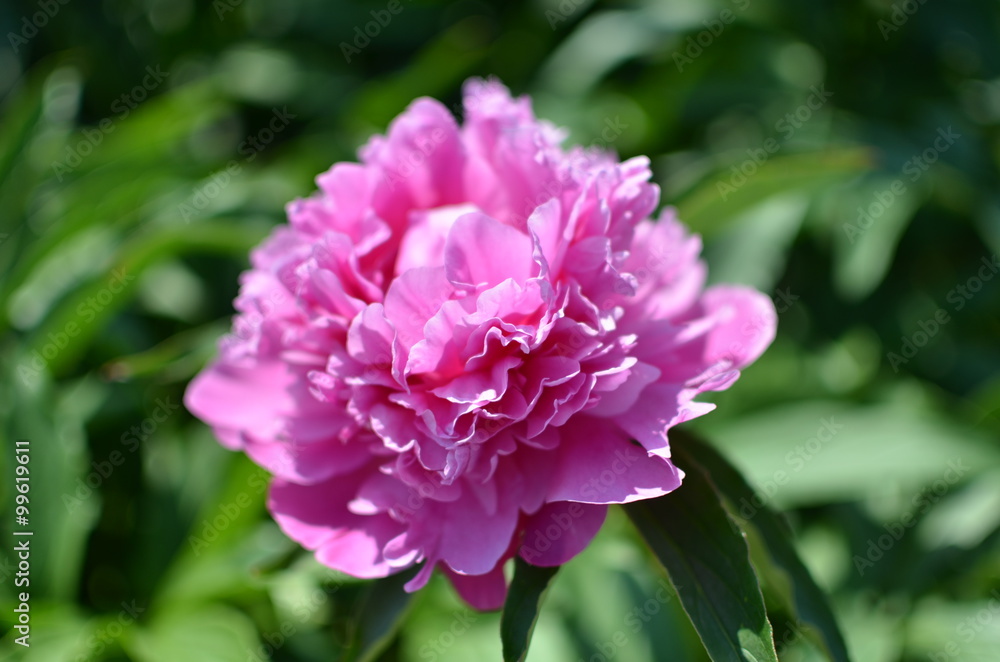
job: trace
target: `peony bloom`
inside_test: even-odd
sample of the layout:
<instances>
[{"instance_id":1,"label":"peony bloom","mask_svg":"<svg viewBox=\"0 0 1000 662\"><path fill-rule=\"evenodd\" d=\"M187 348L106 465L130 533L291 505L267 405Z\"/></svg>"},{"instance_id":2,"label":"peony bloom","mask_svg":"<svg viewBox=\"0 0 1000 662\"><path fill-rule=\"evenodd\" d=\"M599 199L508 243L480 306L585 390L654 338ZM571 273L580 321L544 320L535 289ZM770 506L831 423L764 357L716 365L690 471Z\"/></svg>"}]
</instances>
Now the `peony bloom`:
<instances>
[{"instance_id":1,"label":"peony bloom","mask_svg":"<svg viewBox=\"0 0 1000 662\"><path fill-rule=\"evenodd\" d=\"M282 529L329 567L363 578L382 577L422 563L407 589L418 590L439 567L467 602L480 609L499 608L506 594L503 564L515 555L542 567L561 564L580 552L600 529L608 505L663 496L680 486L683 475L671 462L668 429L714 408L694 400L700 392L726 389L773 340L776 318L770 299L746 287L704 287L706 268L699 258L700 246L668 209L652 221L659 195L645 157L619 163L610 153L560 146L564 133L534 117L528 98L515 99L496 81L471 80L464 86L464 126L434 99L419 99L360 151L360 163L339 163L318 177L319 194L289 204L288 221L251 253L251 270L243 274L232 333L222 341L219 358L193 381L186 395L187 408L210 425L226 448L238 449L275 475L267 504Z\"/></svg>"}]
</instances>

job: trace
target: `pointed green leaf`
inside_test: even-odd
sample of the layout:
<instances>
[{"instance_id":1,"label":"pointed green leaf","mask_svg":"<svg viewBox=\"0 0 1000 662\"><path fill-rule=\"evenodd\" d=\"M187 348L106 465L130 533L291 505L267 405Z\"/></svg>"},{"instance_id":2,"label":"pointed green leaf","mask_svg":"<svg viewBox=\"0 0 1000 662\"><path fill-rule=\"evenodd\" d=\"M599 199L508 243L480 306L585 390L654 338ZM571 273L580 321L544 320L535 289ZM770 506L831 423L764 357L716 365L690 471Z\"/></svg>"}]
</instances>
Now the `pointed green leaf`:
<instances>
[{"instance_id":1,"label":"pointed green leaf","mask_svg":"<svg viewBox=\"0 0 1000 662\"><path fill-rule=\"evenodd\" d=\"M48 334L58 334L74 323L78 330L72 342L46 363L48 368L53 374L76 360L108 321L136 294L138 289L130 281L140 277L143 272L158 261L172 256L200 252L216 252L242 256L266 234L267 228L249 224L225 221L213 221L191 226L161 228L140 234L121 247L113 268L100 277L80 285L59 304L29 338L27 342L30 351L42 352L45 345L51 341ZM97 306L91 303L100 296L113 293L112 284L119 290L108 303Z\"/></svg>"},{"instance_id":2,"label":"pointed green leaf","mask_svg":"<svg viewBox=\"0 0 1000 662\"><path fill-rule=\"evenodd\" d=\"M883 282L895 258L898 245L925 197L922 190L911 189L894 198L879 217L877 222L866 228L860 227L864 220L858 220L857 209L868 206L875 196L893 185L895 181L890 176L871 177L867 184L855 186L837 196L837 204L833 206L831 233L834 239L833 248L833 280L838 292L851 302L866 298Z\"/></svg>"},{"instance_id":3,"label":"pointed green leaf","mask_svg":"<svg viewBox=\"0 0 1000 662\"><path fill-rule=\"evenodd\" d=\"M361 597L352 620L347 643L341 659L345 661L360 662L372 662L380 657L381 653L389 646L395 637L413 600L413 595L405 591L404 586L416 573L411 571L390 576L367 584L361 587Z\"/></svg>"},{"instance_id":4,"label":"pointed green leaf","mask_svg":"<svg viewBox=\"0 0 1000 662\"><path fill-rule=\"evenodd\" d=\"M522 662L526 657L533 629L539 614L541 602L545 591L559 567L540 567L529 564L518 557L515 561L515 571L503 609L501 624L501 637L504 662Z\"/></svg>"},{"instance_id":5,"label":"pointed green leaf","mask_svg":"<svg viewBox=\"0 0 1000 662\"><path fill-rule=\"evenodd\" d=\"M867 148L846 147L831 149L817 153L805 153L773 157L762 165L754 175L747 177L745 185L736 187L731 184L731 166L721 170L681 197L676 206L680 217L695 231L706 237L714 236L733 219L770 197L804 191L808 192L824 188L872 168L874 158Z\"/></svg>"},{"instance_id":6,"label":"pointed green leaf","mask_svg":"<svg viewBox=\"0 0 1000 662\"><path fill-rule=\"evenodd\" d=\"M785 522L765 505L758 508L754 506L754 512L748 523L757 530L773 563L786 574L791 585L795 611L800 621L813 627L817 630L830 657L836 662L848 662L849 658L846 645L835 618L823 592L816 584L791 543ZM710 473L713 482L731 504L751 503L755 496L755 492L739 472L720 454L708 444L688 433L671 432L678 453L692 457Z\"/></svg>"},{"instance_id":7,"label":"pointed green leaf","mask_svg":"<svg viewBox=\"0 0 1000 662\"><path fill-rule=\"evenodd\" d=\"M701 467L688 456L677 453L674 460L686 473L683 485L673 493L660 498L635 502L623 507L668 573L684 608L714 662L778 662L771 630L757 576L750 562L748 547L741 531L725 510L717 490Z\"/></svg>"},{"instance_id":8,"label":"pointed green leaf","mask_svg":"<svg viewBox=\"0 0 1000 662\"><path fill-rule=\"evenodd\" d=\"M44 112L44 88L45 82L52 72L55 63L49 62L36 68L14 87L14 92L7 97L0 108L4 120L0 125L0 188L5 184L12 171L19 163L24 151L36 134L38 126ZM14 221L9 216L5 221Z\"/></svg>"}]
</instances>

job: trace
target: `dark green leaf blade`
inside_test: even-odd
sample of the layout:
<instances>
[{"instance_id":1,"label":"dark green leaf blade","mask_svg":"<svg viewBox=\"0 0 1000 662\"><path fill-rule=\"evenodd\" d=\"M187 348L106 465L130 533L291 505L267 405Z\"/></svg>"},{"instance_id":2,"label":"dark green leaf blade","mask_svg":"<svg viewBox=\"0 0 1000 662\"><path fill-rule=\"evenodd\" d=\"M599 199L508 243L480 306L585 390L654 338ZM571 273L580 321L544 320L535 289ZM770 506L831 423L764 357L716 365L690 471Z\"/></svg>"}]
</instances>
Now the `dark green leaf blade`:
<instances>
[{"instance_id":1,"label":"dark green leaf blade","mask_svg":"<svg viewBox=\"0 0 1000 662\"><path fill-rule=\"evenodd\" d=\"M668 573L684 608L714 662L778 662L771 630L757 576L750 562L748 546L734 520L728 515L715 488L702 468L687 456L675 454L675 460L686 474L682 487L665 497L635 502L623 507Z\"/></svg>"},{"instance_id":2,"label":"dark green leaf blade","mask_svg":"<svg viewBox=\"0 0 1000 662\"><path fill-rule=\"evenodd\" d=\"M388 576L373 582L368 582L360 586L361 596L359 601L352 606L352 615L345 649L340 659L345 662L373 662L387 649L396 636L413 602L413 594L405 591L404 586L416 574L415 570Z\"/></svg>"},{"instance_id":3,"label":"dark green leaf blade","mask_svg":"<svg viewBox=\"0 0 1000 662\"><path fill-rule=\"evenodd\" d=\"M500 628L504 662L522 662L526 657L533 629L538 616L543 595L559 567L542 567L534 566L517 557L515 561L515 571L504 606Z\"/></svg>"},{"instance_id":4,"label":"dark green leaf blade","mask_svg":"<svg viewBox=\"0 0 1000 662\"><path fill-rule=\"evenodd\" d=\"M817 586L789 540L787 528L779 516L765 505L761 507L754 507L754 514L748 523L757 530L774 564L787 575L792 587L792 598L798 619L816 629L829 655L834 662L846 662L850 660L845 642L832 611L822 590ZM690 434L673 432L672 436L678 453L692 457L710 473L713 482L732 504L751 503L755 496L755 492L736 468L731 465L722 455L708 444Z\"/></svg>"}]
</instances>

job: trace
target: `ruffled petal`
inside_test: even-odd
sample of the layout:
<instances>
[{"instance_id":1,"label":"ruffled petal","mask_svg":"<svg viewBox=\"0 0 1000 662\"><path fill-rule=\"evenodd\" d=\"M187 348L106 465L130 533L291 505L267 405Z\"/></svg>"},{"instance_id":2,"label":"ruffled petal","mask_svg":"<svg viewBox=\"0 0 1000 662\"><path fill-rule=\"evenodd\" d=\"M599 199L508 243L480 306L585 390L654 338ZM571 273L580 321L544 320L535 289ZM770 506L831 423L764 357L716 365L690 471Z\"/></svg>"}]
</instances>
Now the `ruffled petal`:
<instances>
[{"instance_id":1,"label":"ruffled petal","mask_svg":"<svg viewBox=\"0 0 1000 662\"><path fill-rule=\"evenodd\" d=\"M381 577L406 567L419 567L405 590L419 590L439 568L468 603L479 609L498 609L507 593L502 566L516 554L540 566L562 565L583 550L602 525L608 505L664 496L679 486L684 475L670 461L669 429L713 408L696 400L700 393L728 388L774 338L776 315L769 299L745 287L706 286L700 243L667 209L656 223L648 219L660 199L645 156L624 161L603 150L561 147L565 133L534 116L529 98L514 98L498 81L471 80L464 87L465 122L461 129L440 102L420 98L360 151L361 164L336 164L317 178L318 193L288 204L289 225L278 228L250 254L251 269L242 276L232 333L220 345L220 357L192 382L184 400L191 411L211 425L220 441L275 474L268 504L281 528L328 566L359 577Z\"/></svg>"}]
</instances>

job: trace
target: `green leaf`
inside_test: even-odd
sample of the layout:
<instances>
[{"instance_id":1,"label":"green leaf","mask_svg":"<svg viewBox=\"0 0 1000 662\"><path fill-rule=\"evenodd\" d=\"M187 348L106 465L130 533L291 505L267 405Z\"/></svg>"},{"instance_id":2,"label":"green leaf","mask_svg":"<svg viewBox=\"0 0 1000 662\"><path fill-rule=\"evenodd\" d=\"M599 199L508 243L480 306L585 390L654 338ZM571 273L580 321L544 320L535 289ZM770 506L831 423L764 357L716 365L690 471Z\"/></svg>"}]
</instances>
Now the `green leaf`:
<instances>
[{"instance_id":1,"label":"green leaf","mask_svg":"<svg viewBox=\"0 0 1000 662\"><path fill-rule=\"evenodd\" d=\"M150 625L144 628L133 627L125 632L121 642L131 658L139 662L175 662L180 659L189 662L243 662L252 654L258 655L260 643L255 625L245 614L230 607L215 605L194 609L173 608L167 612L157 614ZM284 635L280 632L269 634L273 637L280 636L284 642Z\"/></svg>"},{"instance_id":2,"label":"green leaf","mask_svg":"<svg viewBox=\"0 0 1000 662\"><path fill-rule=\"evenodd\" d=\"M263 469L253 464L246 456L233 454L229 462L228 473L216 494L206 499L200 511L194 516L186 543L174 558L172 565L161 582L157 597L158 601L165 604L208 601L226 595L243 592L251 580L245 565L236 562L251 543L259 546L261 542L252 539L251 533L258 524L265 503L269 474ZM221 517L226 526L218 526L212 523ZM201 440L197 443L209 444L208 440Z\"/></svg>"},{"instance_id":3,"label":"green leaf","mask_svg":"<svg viewBox=\"0 0 1000 662\"><path fill-rule=\"evenodd\" d=\"M892 401L862 406L839 400L810 400L763 409L731 421L707 421L698 428L732 459L754 485L764 486L782 482L770 498L780 509L871 498L883 501L892 492L910 496L944 475L952 462L966 479L1000 465L1000 454L983 432L959 424L935 412L931 403L921 396L900 388Z\"/></svg>"},{"instance_id":4,"label":"green leaf","mask_svg":"<svg viewBox=\"0 0 1000 662\"><path fill-rule=\"evenodd\" d=\"M30 480L28 527L33 533L30 586L33 599L69 600L75 595L83 570L87 540L99 515L99 497L86 480L99 476L90 470L85 423L103 403L107 391L95 380L88 378L55 386L41 373L33 378L25 376L31 365L29 356L12 352L10 368L4 370L4 385L0 392L0 446L3 453L0 466L5 478L0 489L0 501L12 509L14 502L14 440L28 440L30 450L28 467ZM7 521L13 522L13 511Z\"/></svg>"},{"instance_id":5,"label":"green leaf","mask_svg":"<svg viewBox=\"0 0 1000 662\"><path fill-rule=\"evenodd\" d=\"M455 89L463 78L471 72L479 61L486 57L489 52L468 37L482 29L473 17L459 21L429 42L393 78L383 79L377 87L367 85L360 89L352 109L343 115L346 122L357 123L359 118L364 122L357 127L359 135L369 133L374 129L380 130L392 121L393 116L414 98L422 94L439 95Z\"/></svg>"},{"instance_id":6,"label":"green leaf","mask_svg":"<svg viewBox=\"0 0 1000 662\"><path fill-rule=\"evenodd\" d=\"M3 106L3 121L0 125L0 187L4 184L36 132L36 128L42 116L44 103L42 88L50 66L39 68L27 79L26 84L8 99Z\"/></svg>"},{"instance_id":7,"label":"green leaf","mask_svg":"<svg viewBox=\"0 0 1000 662\"><path fill-rule=\"evenodd\" d=\"M124 381L154 375L162 382L177 381L189 379L203 367L217 352L218 339L229 331L229 321L221 322L217 321L177 333L158 344L131 355L121 356L110 361L100 368L107 379Z\"/></svg>"},{"instance_id":8,"label":"green leaf","mask_svg":"<svg viewBox=\"0 0 1000 662\"><path fill-rule=\"evenodd\" d=\"M6 213L0 223L3 232L11 234L28 225L25 209L31 208L30 239L25 239L10 268L12 272L0 284L0 301L23 284L40 262L74 235L90 227L135 226L147 220L145 213L169 207L162 200L164 194L181 188L180 176L189 166L177 154L179 144L223 114L226 108L209 85L195 83L144 103L137 110L105 118L112 121L107 131L90 127L67 136L63 145L49 154L55 159L48 167L33 166L31 159L18 158L33 135L42 103L41 92L33 92L4 114L0 136L0 201ZM91 144L83 131L102 136L93 152L73 167L65 163L65 153L80 143ZM54 172L56 164L72 173Z\"/></svg>"},{"instance_id":9,"label":"green leaf","mask_svg":"<svg viewBox=\"0 0 1000 662\"><path fill-rule=\"evenodd\" d=\"M377 659L393 640L413 600L413 595L405 591L404 586L416 573L411 571L397 574L374 582L370 582L361 587L362 595L351 622L346 645L341 660L355 662L371 662Z\"/></svg>"},{"instance_id":10,"label":"green leaf","mask_svg":"<svg viewBox=\"0 0 1000 662\"><path fill-rule=\"evenodd\" d=\"M873 178L867 185L853 187L849 190L838 193L831 211L834 246L833 279L838 292L850 301L858 301L870 295L884 280L893 262L898 245L924 198L923 192L917 189L910 189L898 196L893 195L892 201L885 205L878 201L899 180L884 176ZM859 209L869 210L874 203L876 209L885 209L874 216L860 217Z\"/></svg>"},{"instance_id":11,"label":"green leaf","mask_svg":"<svg viewBox=\"0 0 1000 662\"><path fill-rule=\"evenodd\" d=\"M711 282L748 284L763 291L772 291L785 269L789 252L805 218L809 205L809 196L803 193L795 193L787 195L776 195L749 209L734 220L713 242L706 250L706 260L712 265Z\"/></svg>"},{"instance_id":12,"label":"green leaf","mask_svg":"<svg viewBox=\"0 0 1000 662\"><path fill-rule=\"evenodd\" d=\"M750 562L748 547L742 532L724 508L717 490L701 467L687 455L677 454L674 459L686 474L683 486L665 497L627 504L624 508L658 559L666 569L684 608L714 662L777 662L772 629L767 618L764 601L755 572Z\"/></svg>"},{"instance_id":13,"label":"green leaf","mask_svg":"<svg viewBox=\"0 0 1000 662\"><path fill-rule=\"evenodd\" d=\"M9 629L0 641L0 658L6 662L76 662L102 659L92 654L100 624L97 618L87 619L76 606L63 602L39 602L31 605L31 630L28 648L14 642L20 632L11 628L12 622L4 620L4 627ZM4 619L10 618L14 604L4 604ZM14 587L11 581L8 586Z\"/></svg>"},{"instance_id":14,"label":"green leaf","mask_svg":"<svg viewBox=\"0 0 1000 662\"><path fill-rule=\"evenodd\" d=\"M514 574L503 609L501 624L501 636L504 662L522 662L526 657L531 637L540 609L540 605L547 587L558 570L558 567L540 567L529 564L518 557L515 561Z\"/></svg>"},{"instance_id":15,"label":"green leaf","mask_svg":"<svg viewBox=\"0 0 1000 662\"><path fill-rule=\"evenodd\" d=\"M76 176L110 167L121 167L126 171L130 168L151 168L175 157L178 143L208 126L226 112L227 106L211 83L205 81L187 85L148 100L130 112L119 112L108 117L112 122L112 128L105 132L91 154L81 159L79 166L70 166ZM74 144L85 137L82 127L79 134L68 137L67 143Z\"/></svg>"},{"instance_id":16,"label":"green leaf","mask_svg":"<svg viewBox=\"0 0 1000 662\"><path fill-rule=\"evenodd\" d=\"M110 319L126 305L139 289L128 282L140 277L144 271L161 260L177 255L201 252L213 252L243 256L266 234L267 228L238 222L214 221L187 227L167 227L141 234L122 246L112 268L100 277L79 286L58 305L27 341L28 349L41 353L51 341L49 334L57 335L71 328L78 330L69 344L47 362L48 369L54 373L71 364L84 352L89 343ZM108 303L96 306L91 303L102 296L114 293L112 286L120 291L111 297Z\"/></svg>"},{"instance_id":17,"label":"green leaf","mask_svg":"<svg viewBox=\"0 0 1000 662\"><path fill-rule=\"evenodd\" d=\"M814 627L820 635L828 653L834 662L848 662L849 658L846 645L833 613L822 590L817 586L792 545L784 521L765 505L756 509L748 522L757 530L772 560L787 576L791 584L795 610L800 621ZM708 444L689 434L681 431L672 431L673 448L679 455L692 457L710 473L713 482L732 505L751 503L756 494L741 474L720 454Z\"/></svg>"},{"instance_id":18,"label":"green leaf","mask_svg":"<svg viewBox=\"0 0 1000 662\"><path fill-rule=\"evenodd\" d=\"M812 191L826 187L871 168L874 159L868 149L851 147L828 150L820 153L807 153L773 157L762 165L756 173L747 178L746 184L729 192L731 172L729 167L720 171L682 197L676 204L679 216L695 231L707 238L713 236L733 219L770 197L801 191Z\"/></svg>"}]
</instances>

